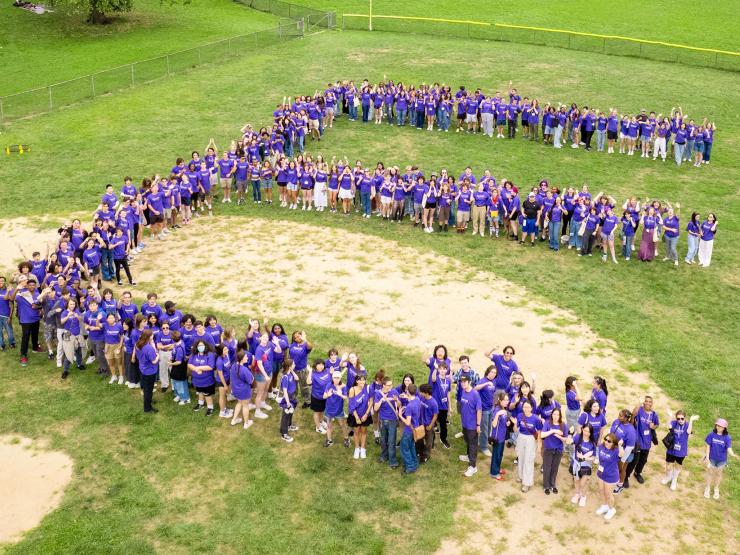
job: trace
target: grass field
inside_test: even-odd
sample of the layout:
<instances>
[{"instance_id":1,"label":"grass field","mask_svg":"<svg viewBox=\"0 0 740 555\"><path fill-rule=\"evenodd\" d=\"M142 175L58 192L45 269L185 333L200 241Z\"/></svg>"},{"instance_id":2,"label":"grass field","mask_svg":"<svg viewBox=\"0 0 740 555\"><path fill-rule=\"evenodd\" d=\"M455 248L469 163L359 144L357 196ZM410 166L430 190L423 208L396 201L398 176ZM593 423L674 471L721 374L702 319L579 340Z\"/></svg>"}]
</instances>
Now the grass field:
<instances>
[{"instance_id":1,"label":"grass field","mask_svg":"<svg viewBox=\"0 0 740 555\"><path fill-rule=\"evenodd\" d=\"M504 2L464 3L435 0L430 1L414 0L399 2L388 0L374 0L373 14L428 17L514 24L655 40L702 47L736 51L740 51L740 40L725 33L726 24L731 21L740 6L735 0L714 5L707 11L706 6L685 0L659 0L648 3L632 0L610 3L606 2L594 3L587 0L530 0L513 4ZM305 0L302 4L343 13L368 14L369 6L368 0Z\"/></svg>"},{"instance_id":2,"label":"grass field","mask_svg":"<svg viewBox=\"0 0 740 555\"><path fill-rule=\"evenodd\" d=\"M270 108L286 94L307 93L339 78L379 80L383 75L407 81L442 81L494 89L513 79L521 92L541 99L635 110L645 107L665 112L677 104L693 117L711 117L718 125L711 166L701 169L585 152L556 152L538 145L348 123L340 122L312 152L404 165L412 161L429 170L445 166L457 172L470 163L478 174L485 166L527 188L544 176L559 185L588 183L593 193L605 189L621 200L632 194L681 202L683 223L692 209L717 212L720 225L712 268L702 272L682 265L678 270L658 263L601 267L596 260L579 260L565 252L523 251L516 245L418 233L412 228L271 209L243 211L250 216L320 223L361 232L458 259L527 287L538 298L572 310L601 336L613 340L633 369L646 370L668 394L702 415L701 436L715 416L737 414L738 308L739 161L735 111L740 102L736 74L523 45L470 43L440 38L354 32L323 34L271 48L213 69L207 68L9 127L3 135L7 143L31 143L32 154L5 159L0 167L0 218L58 216L95 205L106 182L118 182L124 174L139 176L168 168L175 157L204 146L209 136L223 146L244 122L268 124ZM306 451L305 458L280 461L273 437L221 450L223 437L193 418L160 414L158 429L143 428L137 400L120 404L118 394L103 409L87 404L100 387L95 380L75 380L74 387L62 386L37 362L28 368L33 379L7 382L0 431L51 436L55 447L63 447L77 460L77 475L62 506L10 553L92 551L104 544L109 552L145 552L170 549L177 552L233 551L260 546L283 550L303 545L311 552L355 548L359 553L388 551L380 519L362 527L352 515L355 508L376 504L422 524L426 545L404 535L401 524L391 532L401 552L432 549L452 524L438 520L454 503L459 480L444 481L445 463L431 470L431 481L417 479L399 489L367 469L352 476L339 456ZM370 339L344 336L297 321L310 329L323 350L332 342L361 346L369 368L388 363L387 347ZM230 479L232 457L240 457L236 469L262 469L263 488L246 482L240 491L221 492ZM214 477L210 500L177 496L206 464ZM301 530L306 522L325 527L316 535L300 535L290 540L275 533L282 517ZM249 522L274 522L276 528L232 531L246 516ZM414 364L416 353L393 353L397 371ZM423 502L427 495L442 495L443 511L431 512ZM726 486L737 508L737 471L731 467ZM0 356L0 374L17 373L16 360ZM186 513L188 525L170 526L168 520ZM244 315L220 315L242 323ZM166 456L177 462L171 466L161 462ZM211 449L191 445L210 442ZM326 470L339 469L338 479Z\"/></svg>"},{"instance_id":3,"label":"grass field","mask_svg":"<svg viewBox=\"0 0 740 555\"><path fill-rule=\"evenodd\" d=\"M114 16L110 25L92 26L85 24L85 15L56 12L40 16L14 7L8 1L0 5L0 26L4 29L0 39L0 63L4 69L0 81L0 96L77 77L101 70L153 57L202 44L252 32L277 25L278 18L269 14L250 10L229 0L199 0L187 5L171 4L157 0L136 0L136 12Z\"/></svg>"}]
</instances>

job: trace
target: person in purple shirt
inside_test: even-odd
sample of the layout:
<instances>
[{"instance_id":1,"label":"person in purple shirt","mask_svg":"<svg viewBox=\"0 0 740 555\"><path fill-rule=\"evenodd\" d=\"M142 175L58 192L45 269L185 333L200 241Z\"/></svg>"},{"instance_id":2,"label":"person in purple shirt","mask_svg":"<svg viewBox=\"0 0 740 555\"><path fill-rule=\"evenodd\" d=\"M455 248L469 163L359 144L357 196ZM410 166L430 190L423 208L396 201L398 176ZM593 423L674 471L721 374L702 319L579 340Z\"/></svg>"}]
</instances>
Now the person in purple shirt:
<instances>
[{"instance_id":1,"label":"person in purple shirt","mask_svg":"<svg viewBox=\"0 0 740 555\"><path fill-rule=\"evenodd\" d=\"M492 413L491 431L490 436L492 454L491 459L490 473L491 477L498 481L502 481L506 471L501 468L509 419L508 414L508 397L504 391L496 391Z\"/></svg>"},{"instance_id":2,"label":"person in purple shirt","mask_svg":"<svg viewBox=\"0 0 740 555\"><path fill-rule=\"evenodd\" d=\"M9 291L7 285L7 281L4 276L0 276L0 352L6 351L5 334L7 334L8 347L12 349L15 348L15 339L12 324L12 315L13 307L11 302L8 298Z\"/></svg>"},{"instance_id":3,"label":"person in purple shirt","mask_svg":"<svg viewBox=\"0 0 740 555\"><path fill-rule=\"evenodd\" d=\"M606 214L601 224L600 233L601 242L604 248L602 256L602 263L607 261L608 254L611 254L611 257L614 264L619 264L616 258L614 240L615 232L619 223L619 219L615 215L611 206L607 206L606 210Z\"/></svg>"},{"instance_id":4,"label":"person in purple shirt","mask_svg":"<svg viewBox=\"0 0 740 555\"><path fill-rule=\"evenodd\" d=\"M18 317L22 330L22 336L20 352L20 363L23 367L27 365L28 348L30 342L33 352L39 353L44 351L39 344L38 338L41 316L40 314L41 306L38 302L39 293L37 289L37 284L36 277L32 275L24 281L20 281L17 287L10 292L6 294L6 299L10 301L15 301Z\"/></svg>"},{"instance_id":5,"label":"person in purple shirt","mask_svg":"<svg viewBox=\"0 0 740 555\"><path fill-rule=\"evenodd\" d=\"M481 412L480 431L478 439L478 448L481 453L487 456L492 456L492 452L488 448L490 433L490 429L494 399L496 372L496 366L492 364L486 370L482 379L473 387L480 394L481 404Z\"/></svg>"},{"instance_id":6,"label":"person in purple shirt","mask_svg":"<svg viewBox=\"0 0 740 555\"><path fill-rule=\"evenodd\" d=\"M558 489L556 485L557 476L565 445L571 444L572 442L568 429L562 418L562 413L559 406L554 408L550 414L549 418L545 419L543 425L541 433L542 446L543 474L543 485L545 494L558 493Z\"/></svg>"},{"instance_id":7,"label":"person in purple shirt","mask_svg":"<svg viewBox=\"0 0 740 555\"><path fill-rule=\"evenodd\" d=\"M447 423L449 410L450 410L452 382L449 371L450 367L446 361L440 364L435 364L434 369L431 374L430 380L432 384L432 394L436 401L439 412L437 421L439 426L440 441L445 448L449 450Z\"/></svg>"},{"instance_id":8,"label":"person in purple shirt","mask_svg":"<svg viewBox=\"0 0 740 555\"><path fill-rule=\"evenodd\" d=\"M542 427L542 422L540 418L534 414L534 406L530 400L526 399L521 403L521 411L515 417L511 415L510 419L517 434L516 445L516 450L518 462L517 467L518 480L522 483L521 491L527 493L534 483L534 466L537 447L537 437Z\"/></svg>"},{"instance_id":9,"label":"person in purple shirt","mask_svg":"<svg viewBox=\"0 0 740 555\"><path fill-rule=\"evenodd\" d=\"M124 337L122 325L117 320L115 313L108 313L103 324L104 350L106 360L111 373L111 384L116 382L120 385L124 385L125 381L123 366L123 345Z\"/></svg>"},{"instance_id":10,"label":"person in purple shirt","mask_svg":"<svg viewBox=\"0 0 740 555\"><path fill-rule=\"evenodd\" d=\"M674 415L668 410L668 416L670 420L669 427L669 435L672 435L672 440L666 451L666 476L661 480L661 484L665 485L670 483L670 489L675 491L677 488L677 482L683 462L688 453L688 445L689 437L692 433L694 421L699 419L699 415L693 415L687 420L685 411L679 409Z\"/></svg>"},{"instance_id":11,"label":"person in purple shirt","mask_svg":"<svg viewBox=\"0 0 740 555\"><path fill-rule=\"evenodd\" d=\"M296 394L298 381L298 377L295 371L295 365L291 359L285 358L282 363L282 376L280 382L280 392L278 396L278 402L282 410L280 426L280 431L281 439L288 443L292 443L294 439L289 432L298 430L298 427L292 424L293 416L297 407L297 399Z\"/></svg>"},{"instance_id":12,"label":"person in purple shirt","mask_svg":"<svg viewBox=\"0 0 740 555\"><path fill-rule=\"evenodd\" d=\"M172 330L172 338L174 345L169 357L170 375L173 391L175 395L173 401L181 405L185 405L190 403L190 397L187 378L187 354L180 330Z\"/></svg>"},{"instance_id":13,"label":"person in purple shirt","mask_svg":"<svg viewBox=\"0 0 740 555\"><path fill-rule=\"evenodd\" d=\"M296 366L296 372L299 377L299 386L304 409L310 406L312 399L308 379L310 372L308 369L308 355L312 350L312 344L308 340L305 331L294 331L291 336L291 342L288 348L288 355L294 362Z\"/></svg>"},{"instance_id":14,"label":"person in purple shirt","mask_svg":"<svg viewBox=\"0 0 740 555\"><path fill-rule=\"evenodd\" d=\"M144 413L155 413L159 411L152 406L152 398L154 385L158 372L158 368L159 356L155 347L153 334L151 329L144 329L135 346L135 356L141 375L141 388L143 393L144 409Z\"/></svg>"},{"instance_id":15,"label":"person in purple shirt","mask_svg":"<svg viewBox=\"0 0 740 555\"><path fill-rule=\"evenodd\" d=\"M211 416L213 413L213 396L215 392L216 383L214 374L215 364L215 357L213 344L208 342L204 339L196 339L192 348L192 353L188 362L188 368L191 373L193 386L195 387L198 398L198 403L193 407L193 411L198 411L207 406L206 416Z\"/></svg>"},{"instance_id":16,"label":"person in purple shirt","mask_svg":"<svg viewBox=\"0 0 740 555\"><path fill-rule=\"evenodd\" d=\"M711 486L714 486L713 499L719 499L719 487L722 480L724 469L727 465L727 458L728 454L735 458L739 458L732 449L732 441L728 429L728 424L726 420L719 417L716 421L712 432L706 436L705 441L706 447L703 459L707 464L707 471L706 486L704 492L704 497L709 499Z\"/></svg>"},{"instance_id":17,"label":"person in purple shirt","mask_svg":"<svg viewBox=\"0 0 740 555\"><path fill-rule=\"evenodd\" d=\"M380 431L381 453L378 459L380 463L388 462L391 468L396 468L399 466L396 454L396 438L398 423L397 407L400 406L397 390L392 388L392 379L389 377L385 377L381 389L375 392L373 406L373 410L378 416L380 424Z\"/></svg>"},{"instance_id":18,"label":"person in purple shirt","mask_svg":"<svg viewBox=\"0 0 740 555\"><path fill-rule=\"evenodd\" d=\"M421 404L420 400L417 396L417 388L415 384L410 384L407 389L406 393L408 400L407 404L398 408L398 418L404 426L400 443L400 453L404 468L406 474L414 473L417 469L419 464L415 445L414 429L422 425Z\"/></svg>"},{"instance_id":19,"label":"person in purple shirt","mask_svg":"<svg viewBox=\"0 0 740 555\"><path fill-rule=\"evenodd\" d=\"M625 489L624 484L626 477L626 470L629 463L634 459L637 442L637 433L634 426L634 416L630 410L626 409L622 409L619 413L618 418L614 420L610 428L610 433L616 434L620 448L619 471L619 479L614 490L615 494L620 493Z\"/></svg>"},{"instance_id":20,"label":"person in purple shirt","mask_svg":"<svg viewBox=\"0 0 740 555\"><path fill-rule=\"evenodd\" d=\"M358 374L351 380L352 386L348 392L348 414L347 423L349 427L353 429L353 435L355 447L353 459L367 459L366 451L367 429L372 423L372 407L370 401L373 393L367 383L366 375Z\"/></svg>"},{"instance_id":21,"label":"person in purple shirt","mask_svg":"<svg viewBox=\"0 0 740 555\"><path fill-rule=\"evenodd\" d=\"M685 262L690 265L693 264L698 252L700 237L700 231L701 223L700 214L697 212L693 212L686 228L687 235L687 253L685 258Z\"/></svg>"},{"instance_id":22,"label":"person in purple shirt","mask_svg":"<svg viewBox=\"0 0 740 555\"><path fill-rule=\"evenodd\" d=\"M664 239L666 251L666 255L663 259L663 261L673 261L675 266L679 264L678 259L677 246L680 229L680 224L679 219L672 207L669 206L666 215L663 220ZM680 203L676 203L676 209L680 210Z\"/></svg>"},{"instance_id":23,"label":"person in purple shirt","mask_svg":"<svg viewBox=\"0 0 740 555\"><path fill-rule=\"evenodd\" d=\"M460 412L463 434L467 447L467 454L459 456L460 461L468 463L468 467L464 474L466 477L470 477L477 473L477 467L476 463L478 447L478 440L481 428L482 408L481 399L479 393L472 387L470 378L466 375L463 375L460 380L462 387L462 393L460 397Z\"/></svg>"},{"instance_id":24,"label":"person in purple shirt","mask_svg":"<svg viewBox=\"0 0 740 555\"><path fill-rule=\"evenodd\" d=\"M589 424L593 431L593 440L596 444L601 440L602 432L606 430L607 421L598 401L594 399L590 399L585 403L583 411L578 419L578 423L579 429Z\"/></svg>"},{"instance_id":25,"label":"person in purple shirt","mask_svg":"<svg viewBox=\"0 0 740 555\"><path fill-rule=\"evenodd\" d=\"M339 422L344 440L344 447L349 447L349 438L344 409L344 402L347 398L347 388L342 382L342 373L338 371L331 372L331 381L325 389L323 395L325 402L325 414L327 422L325 447L330 447L334 443L332 438L333 424L335 420Z\"/></svg>"},{"instance_id":26,"label":"person in purple shirt","mask_svg":"<svg viewBox=\"0 0 740 555\"><path fill-rule=\"evenodd\" d=\"M642 472L647 462L652 445L657 443L657 436L655 431L658 427L660 423L658 415L653 409L653 398L647 395L644 399L642 406L633 409L635 430L637 437L634 456L627 466L624 484L625 488L629 487L629 479L633 472L638 483L643 484L645 479L642 476Z\"/></svg>"},{"instance_id":27,"label":"person in purple shirt","mask_svg":"<svg viewBox=\"0 0 740 555\"><path fill-rule=\"evenodd\" d=\"M237 400L232 419L230 424L233 426L243 422L243 427L246 431L253 423L253 420L249 419L250 402L252 395L252 386L254 378L250 370L253 360L251 353L247 350L240 348L236 354L238 362L231 376L231 391L233 395Z\"/></svg>"},{"instance_id":28,"label":"person in purple shirt","mask_svg":"<svg viewBox=\"0 0 740 555\"><path fill-rule=\"evenodd\" d=\"M435 428L439 415L439 407L437 402L433 395L433 386L428 383L419 385L419 396L421 403L421 423L424 427L425 435L424 435L422 452L420 458L420 463L427 463L431 456L431 451L434 445L435 432Z\"/></svg>"},{"instance_id":29,"label":"person in purple shirt","mask_svg":"<svg viewBox=\"0 0 740 555\"><path fill-rule=\"evenodd\" d=\"M564 219L568 214L568 210L564 207L562 197L558 196L554 198L554 202L551 207L547 216L547 220L549 220L549 247L551 250L558 251L560 246L562 224Z\"/></svg>"},{"instance_id":30,"label":"person in purple shirt","mask_svg":"<svg viewBox=\"0 0 740 555\"><path fill-rule=\"evenodd\" d=\"M701 225L699 229L700 234L699 239L698 255L699 267L705 267L703 268L710 267L713 250L713 244L715 235L717 231L718 222L714 213L709 212L707 218Z\"/></svg>"},{"instance_id":31,"label":"person in purple shirt","mask_svg":"<svg viewBox=\"0 0 740 555\"><path fill-rule=\"evenodd\" d=\"M602 500L602 504L596 511L596 515L603 515L606 520L611 520L616 514L615 500L613 489L619 478L619 470L618 465L620 452L618 444L618 439L614 433L609 433L597 450L596 456L598 464L597 476L599 479L598 486L598 490Z\"/></svg>"}]
</instances>

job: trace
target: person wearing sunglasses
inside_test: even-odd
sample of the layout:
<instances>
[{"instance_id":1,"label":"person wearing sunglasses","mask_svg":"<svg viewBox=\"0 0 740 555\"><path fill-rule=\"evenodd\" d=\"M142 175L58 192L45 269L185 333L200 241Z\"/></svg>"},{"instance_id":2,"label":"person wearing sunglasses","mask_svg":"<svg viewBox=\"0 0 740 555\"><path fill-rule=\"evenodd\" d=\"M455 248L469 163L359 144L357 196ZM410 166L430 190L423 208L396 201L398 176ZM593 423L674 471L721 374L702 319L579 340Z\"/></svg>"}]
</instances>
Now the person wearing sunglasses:
<instances>
[{"instance_id":1,"label":"person wearing sunglasses","mask_svg":"<svg viewBox=\"0 0 740 555\"><path fill-rule=\"evenodd\" d=\"M615 486L619 479L619 449L617 436L613 433L609 433L605 437L601 445L597 451L597 460L598 464L597 477L599 478L598 487L598 491L602 501L602 505L597 509L596 514L604 516L605 520L611 520L616 514L615 500L613 491Z\"/></svg>"},{"instance_id":2,"label":"person wearing sunglasses","mask_svg":"<svg viewBox=\"0 0 740 555\"><path fill-rule=\"evenodd\" d=\"M675 413L675 417L670 422L669 429L673 436L673 441L666 453L666 476L660 481L664 485L670 483L670 490L676 490L678 477L684 460L688 453L688 440L692 432L693 422L699 419L699 415L692 415L687 423L686 414L683 410L679 410ZM669 411L669 419L672 416Z\"/></svg>"}]
</instances>

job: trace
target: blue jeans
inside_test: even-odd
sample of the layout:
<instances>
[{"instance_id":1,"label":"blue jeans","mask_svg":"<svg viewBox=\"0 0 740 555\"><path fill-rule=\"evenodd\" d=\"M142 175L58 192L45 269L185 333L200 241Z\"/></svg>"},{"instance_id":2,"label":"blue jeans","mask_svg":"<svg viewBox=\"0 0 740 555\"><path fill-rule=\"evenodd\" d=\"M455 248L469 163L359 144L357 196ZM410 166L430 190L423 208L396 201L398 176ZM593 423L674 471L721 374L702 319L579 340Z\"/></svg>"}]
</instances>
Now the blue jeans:
<instances>
[{"instance_id":1,"label":"blue jeans","mask_svg":"<svg viewBox=\"0 0 740 555\"><path fill-rule=\"evenodd\" d=\"M503 441L501 442L494 442L492 448L492 454L490 470L490 475L494 477L500 475L502 458L503 458L505 442Z\"/></svg>"},{"instance_id":2,"label":"blue jeans","mask_svg":"<svg viewBox=\"0 0 740 555\"><path fill-rule=\"evenodd\" d=\"M674 146L674 150L675 160L676 164L680 166L682 162L684 150L686 145L684 144L675 143Z\"/></svg>"},{"instance_id":3,"label":"blue jeans","mask_svg":"<svg viewBox=\"0 0 740 555\"><path fill-rule=\"evenodd\" d=\"M684 152L684 158L683 156L684 161L691 161L693 155L695 143L695 140L688 140L686 146L686 148Z\"/></svg>"},{"instance_id":4,"label":"blue jeans","mask_svg":"<svg viewBox=\"0 0 740 555\"><path fill-rule=\"evenodd\" d=\"M190 399L188 386L188 382L185 380L171 380L171 381L175 395L181 400L187 401Z\"/></svg>"},{"instance_id":5,"label":"blue jeans","mask_svg":"<svg viewBox=\"0 0 740 555\"><path fill-rule=\"evenodd\" d=\"M550 220L549 225L549 246L554 250L559 250L560 238L560 231L562 223L561 221L555 222Z\"/></svg>"},{"instance_id":6,"label":"blue jeans","mask_svg":"<svg viewBox=\"0 0 740 555\"><path fill-rule=\"evenodd\" d=\"M387 121L389 125L393 125L393 115L392 113L393 109L392 104L385 104L385 113Z\"/></svg>"},{"instance_id":7,"label":"blue jeans","mask_svg":"<svg viewBox=\"0 0 740 555\"><path fill-rule=\"evenodd\" d=\"M418 467L418 460L416 452L415 443L413 437L413 432L405 431L402 436L400 444L400 451L402 460L407 473L415 472Z\"/></svg>"},{"instance_id":8,"label":"blue jeans","mask_svg":"<svg viewBox=\"0 0 740 555\"><path fill-rule=\"evenodd\" d=\"M112 249L102 249L101 252L102 257L101 260L101 269L102 275L104 280L108 281L112 280L115 274L113 264Z\"/></svg>"},{"instance_id":9,"label":"blue jeans","mask_svg":"<svg viewBox=\"0 0 740 555\"><path fill-rule=\"evenodd\" d=\"M381 460L388 462L390 466L394 467L398 466L396 450L396 440L398 421L396 420L381 420L380 430L381 438Z\"/></svg>"},{"instance_id":10,"label":"blue jeans","mask_svg":"<svg viewBox=\"0 0 740 555\"><path fill-rule=\"evenodd\" d=\"M354 121L358 120L357 119L357 107L352 103L350 103L348 107L349 114L349 118Z\"/></svg>"},{"instance_id":11,"label":"blue jeans","mask_svg":"<svg viewBox=\"0 0 740 555\"><path fill-rule=\"evenodd\" d=\"M708 162L710 161L712 147L713 143L709 143L705 141L704 146L703 161Z\"/></svg>"},{"instance_id":12,"label":"blue jeans","mask_svg":"<svg viewBox=\"0 0 740 555\"><path fill-rule=\"evenodd\" d=\"M408 112L409 118L409 124L412 128L416 126L416 114L417 114L416 110L412 107L413 108L410 108Z\"/></svg>"},{"instance_id":13,"label":"blue jeans","mask_svg":"<svg viewBox=\"0 0 740 555\"><path fill-rule=\"evenodd\" d=\"M298 135L298 146L299 152L303 153L304 152L305 144L305 135Z\"/></svg>"},{"instance_id":14,"label":"blue jeans","mask_svg":"<svg viewBox=\"0 0 740 555\"><path fill-rule=\"evenodd\" d=\"M576 222L571 219L570 230L570 236L569 245L574 247L579 250L580 250L582 242L581 240L582 238L577 234L580 228L581 222Z\"/></svg>"},{"instance_id":15,"label":"blue jeans","mask_svg":"<svg viewBox=\"0 0 740 555\"><path fill-rule=\"evenodd\" d=\"M414 213L413 204L413 196L408 194L405 198L405 204L404 211L405 215L407 215L413 217Z\"/></svg>"},{"instance_id":16,"label":"blue jeans","mask_svg":"<svg viewBox=\"0 0 740 555\"><path fill-rule=\"evenodd\" d=\"M416 127L420 129L423 128L424 124L425 116L425 112L422 110L416 110Z\"/></svg>"},{"instance_id":17,"label":"blue jeans","mask_svg":"<svg viewBox=\"0 0 740 555\"><path fill-rule=\"evenodd\" d=\"M488 450L488 439L490 434L491 422L492 414L490 409L486 411L482 411L481 420L480 431L478 441L480 451Z\"/></svg>"},{"instance_id":18,"label":"blue jeans","mask_svg":"<svg viewBox=\"0 0 740 555\"><path fill-rule=\"evenodd\" d=\"M402 126L403 126L405 122L406 110L397 109L397 125Z\"/></svg>"},{"instance_id":19,"label":"blue jeans","mask_svg":"<svg viewBox=\"0 0 740 555\"><path fill-rule=\"evenodd\" d=\"M362 210L364 215L371 216L371 203L370 192L360 192Z\"/></svg>"},{"instance_id":20,"label":"blue jeans","mask_svg":"<svg viewBox=\"0 0 740 555\"><path fill-rule=\"evenodd\" d=\"M597 151L603 151L606 143L606 130L598 130L596 131L597 135Z\"/></svg>"},{"instance_id":21,"label":"blue jeans","mask_svg":"<svg viewBox=\"0 0 740 555\"><path fill-rule=\"evenodd\" d=\"M286 140L284 147L285 147L285 155L288 157L293 157L294 153L293 147L293 143L289 140Z\"/></svg>"},{"instance_id":22,"label":"blue jeans","mask_svg":"<svg viewBox=\"0 0 740 555\"><path fill-rule=\"evenodd\" d=\"M253 200L256 201L261 201L261 189L260 182L258 181L252 181L252 186Z\"/></svg>"},{"instance_id":23,"label":"blue jeans","mask_svg":"<svg viewBox=\"0 0 740 555\"><path fill-rule=\"evenodd\" d=\"M693 262L698 252L699 244L699 237L691 234L687 234L688 251L685 258L686 262ZM0 317L0 324L2 319Z\"/></svg>"},{"instance_id":24,"label":"blue jeans","mask_svg":"<svg viewBox=\"0 0 740 555\"><path fill-rule=\"evenodd\" d=\"M10 322L10 316L0 316L0 347L5 347L5 341L4 337L6 333L8 337L8 345L15 345L15 340L12 326Z\"/></svg>"},{"instance_id":25,"label":"blue jeans","mask_svg":"<svg viewBox=\"0 0 740 555\"><path fill-rule=\"evenodd\" d=\"M623 239L622 254L625 259L631 258L632 249L633 245L634 235L630 236L624 236Z\"/></svg>"},{"instance_id":26,"label":"blue jeans","mask_svg":"<svg viewBox=\"0 0 740 555\"><path fill-rule=\"evenodd\" d=\"M368 105L364 105L363 103L362 108L362 121L364 122L368 122L369 118L369 114L370 106Z\"/></svg>"}]
</instances>

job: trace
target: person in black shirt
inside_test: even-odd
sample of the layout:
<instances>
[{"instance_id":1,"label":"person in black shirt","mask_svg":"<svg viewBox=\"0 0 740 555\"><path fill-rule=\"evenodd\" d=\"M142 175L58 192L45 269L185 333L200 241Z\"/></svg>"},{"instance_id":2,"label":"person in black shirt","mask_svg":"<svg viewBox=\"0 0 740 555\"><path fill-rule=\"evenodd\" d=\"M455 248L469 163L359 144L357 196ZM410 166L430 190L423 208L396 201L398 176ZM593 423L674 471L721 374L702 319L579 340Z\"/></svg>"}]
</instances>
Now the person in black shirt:
<instances>
[{"instance_id":1,"label":"person in black shirt","mask_svg":"<svg viewBox=\"0 0 740 555\"><path fill-rule=\"evenodd\" d=\"M537 231L537 222L539 218L541 210L541 206L536 200L534 192L530 192L526 200L522 204L522 209L525 219L522 231L522 237L520 244L524 244L528 235L531 237L531 246L534 247L535 243L535 238Z\"/></svg>"}]
</instances>

